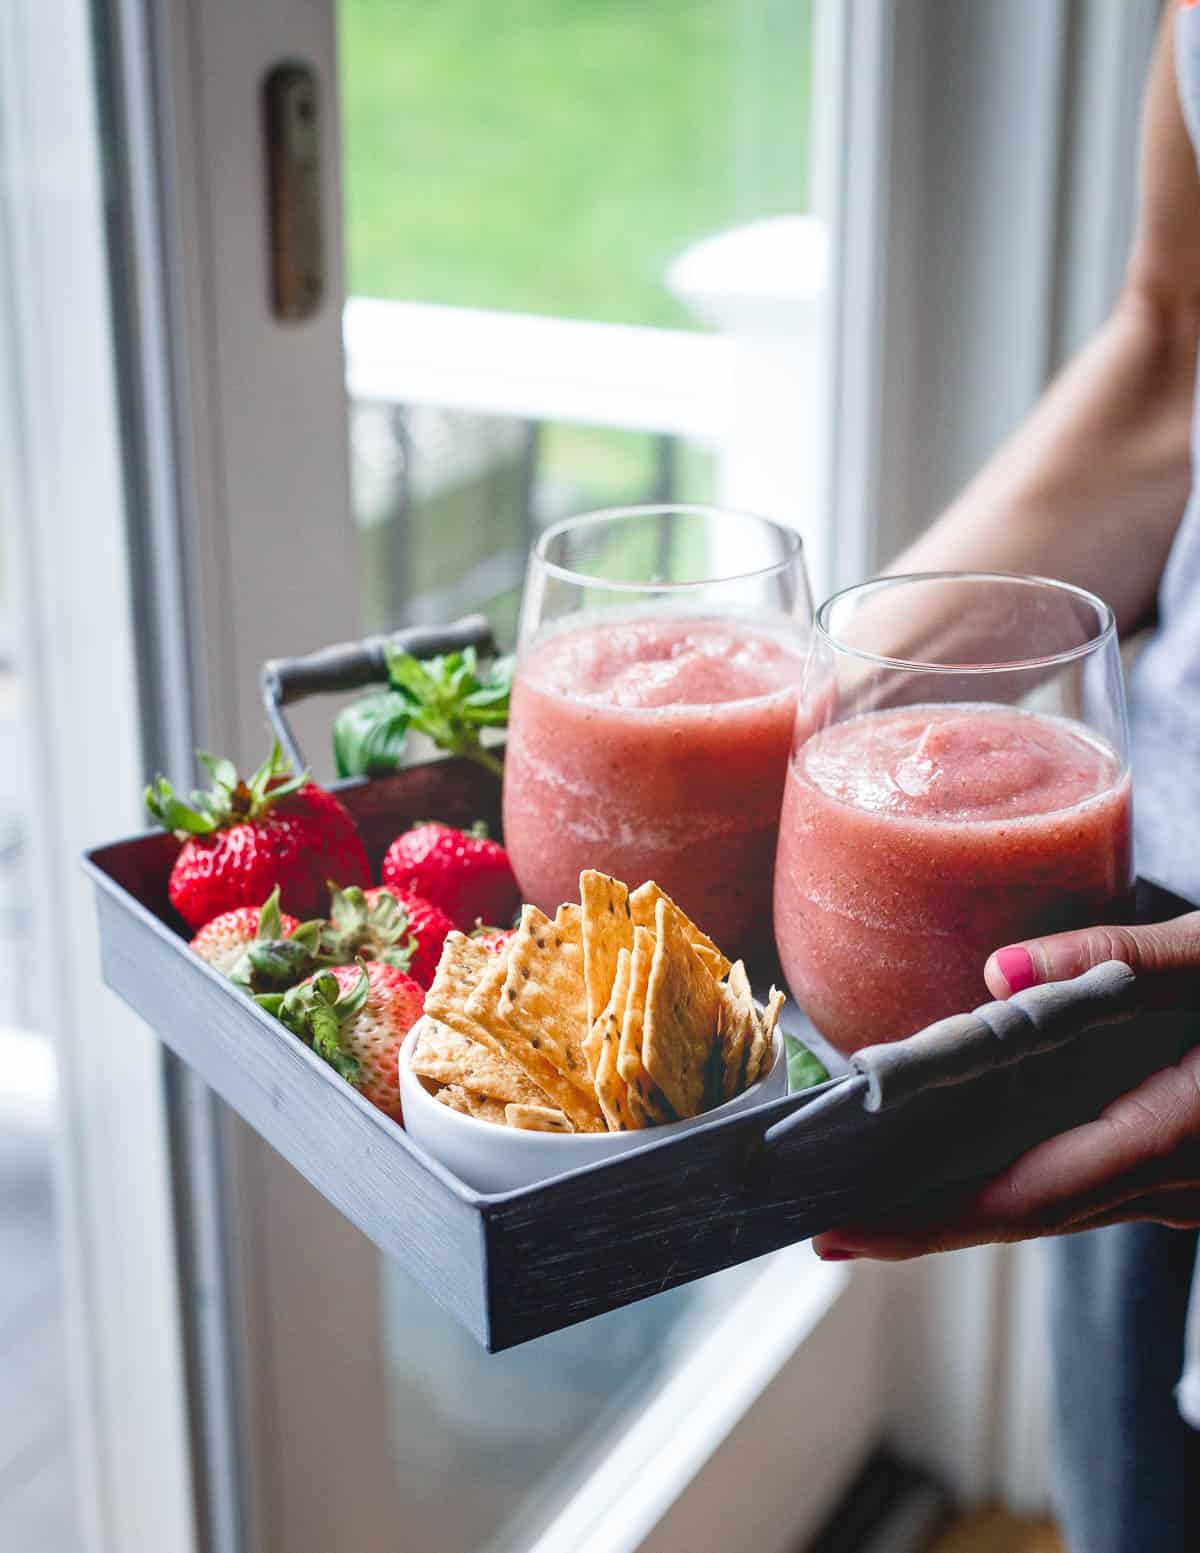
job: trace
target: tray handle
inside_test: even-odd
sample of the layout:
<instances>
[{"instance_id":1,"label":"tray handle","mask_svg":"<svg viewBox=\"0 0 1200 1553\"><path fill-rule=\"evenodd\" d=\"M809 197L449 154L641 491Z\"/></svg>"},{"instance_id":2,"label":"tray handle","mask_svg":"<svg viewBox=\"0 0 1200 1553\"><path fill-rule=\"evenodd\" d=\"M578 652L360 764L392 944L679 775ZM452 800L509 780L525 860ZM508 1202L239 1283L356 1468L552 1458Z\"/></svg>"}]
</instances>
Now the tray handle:
<instances>
[{"instance_id":1,"label":"tray handle","mask_svg":"<svg viewBox=\"0 0 1200 1553\"><path fill-rule=\"evenodd\" d=\"M490 625L482 614L471 614L445 626L408 628L354 642L336 644L303 656L270 660L261 668L260 683L263 701L270 723L284 751L299 771L306 765L284 708L310 695L351 690L387 681L386 652L390 646L423 659L472 647L484 654L494 654L496 646Z\"/></svg>"},{"instance_id":2,"label":"tray handle","mask_svg":"<svg viewBox=\"0 0 1200 1553\"><path fill-rule=\"evenodd\" d=\"M1134 1016L1143 1006L1135 972L1122 962L1111 959L1071 980L1033 987L1006 1000L986 1003L972 1012L950 1016L901 1041L863 1048L850 1058L851 1076L774 1123L763 1135L764 1145L774 1147L820 1112L859 1096L866 1110L876 1112L907 1102L931 1089L959 1084L1032 1056L1047 1053L1092 1030Z\"/></svg>"}]
</instances>

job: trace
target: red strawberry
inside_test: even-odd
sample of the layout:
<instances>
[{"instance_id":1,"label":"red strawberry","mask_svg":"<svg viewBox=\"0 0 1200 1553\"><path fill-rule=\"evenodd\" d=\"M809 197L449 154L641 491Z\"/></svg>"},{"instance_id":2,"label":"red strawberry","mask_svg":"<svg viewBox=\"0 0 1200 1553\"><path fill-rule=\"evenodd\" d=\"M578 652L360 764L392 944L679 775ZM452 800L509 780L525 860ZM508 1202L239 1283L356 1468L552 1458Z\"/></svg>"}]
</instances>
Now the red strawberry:
<instances>
[{"instance_id":1,"label":"red strawberry","mask_svg":"<svg viewBox=\"0 0 1200 1553\"><path fill-rule=\"evenodd\" d=\"M454 930L455 924L437 905L406 889L395 887L380 887L366 892L368 901L390 893L396 898L406 913L408 930L416 942L408 973L426 989L432 984L446 936Z\"/></svg>"},{"instance_id":2,"label":"red strawberry","mask_svg":"<svg viewBox=\"0 0 1200 1553\"><path fill-rule=\"evenodd\" d=\"M406 973L380 960L323 970L286 994L261 997L258 1001L308 1044L374 1105L397 1121L401 1120L398 1067L400 1048L409 1030L423 1012L424 993Z\"/></svg>"},{"instance_id":3,"label":"red strawberry","mask_svg":"<svg viewBox=\"0 0 1200 1553\"><path fill-rule=\"evenodd\" d=\"M437 907L409 892L377 887L364 891L354 888L333 891L330 918L322 937L322 960L331 965L352 963L355 959L382 960L406 971L425 989L432 983L445 937L455 926Z\"/></svg>"},{"instance_id":4,"label":"red strawberry","mask_svg":"<svg viewBox=\"0 0 1200 1553\"><path fill-rule=\"evenodd\" d=\"M244 955L251 944L262 939L276 940L289 938L300 924L296 918L279 911L277 888L261 907L242 907L223 913L207 923L191 941L190 948L223 975L228 976Z\"/></svg>"},{"instance_id":5,"label":"red strawberry","mask_svg":"<svg viewBox=\"0 0 1200 1553\"><path fill-rule=\"evenodd\" d=\"M314 970L322 925L318 920L300 924L297 919L279 910L279 891L276 887L261 908L241 907L221 914L203 927L191 942L191 949L229 979L246 990L261 992L290 987Z\"/></svg>"},{"instance_id":6,"label":"red strawberry","mask_svg":"<svg viewBox=\"0 0 1200 1553\"><path fill-rule=\"evenodd\" d=\"M476 941L483 943L486 948L495 953L499 954L503 952L517 935L518 929L514 928L503 929L488 927L483 927L471 935Z\"/></svg>"},{"instance_id":7,"label":"red strawberry","mask_svg":"<svg viewBox=\"0 0 1200 1553\"><path fill-rule=\"evenodd\" d=\"M208 792L193 792L191 806L183 803L163 777L145 791L149 813L183 842L172 871L169 892L172 904L189 925L197 929L224 911L260 903L274 887L279 887L284 908L301 918L322 915L329 900L325 881L335 877L342 885L371 882L365 849L351 819L337 799L309 779L307 772L295 776L276 742L269 758L248 781L240 780L231 762L199 753L215 784Z\"/></svg>"},{"instance_id":8,"label":"red strawberry","mask_svg":"<svg viewBox=\"0 0 1200 1553\"><path fill-rule=\"evenodd\" d=\"M410 933L407 912L393 893L378 887L365 891L354 885L341 890L331 883L330 920L324 925L321 942L323 960L330 965L353 963L357 959L380 960L407 971L419 946L416 938Z\"/></svg>"},{"instance_id":9,"label":"red strawberry","mask_svg":"<svg viewBox=\"0 0 1200 1553\"><path fill-rule=\"evenodd\" d=\"M486 837L480 826L467 833L436 822L427 822L401 834L392 842L382 864L381 882L392 889L409 889L441 908L462 931L469 931L479 923L510 923L520 905L520 893L504 847Z\"/></svg>"}]
</instances>

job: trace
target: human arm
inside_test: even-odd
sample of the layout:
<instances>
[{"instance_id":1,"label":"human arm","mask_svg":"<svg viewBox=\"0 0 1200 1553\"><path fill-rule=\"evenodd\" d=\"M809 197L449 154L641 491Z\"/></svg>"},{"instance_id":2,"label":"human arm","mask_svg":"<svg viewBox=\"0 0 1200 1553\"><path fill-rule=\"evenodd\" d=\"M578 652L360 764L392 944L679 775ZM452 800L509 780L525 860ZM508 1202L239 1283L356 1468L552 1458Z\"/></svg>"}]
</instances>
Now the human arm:
<instances>
[{"instance_id":1,"label":"human arm","mask_svg":"<svg viewBox=\"0 0 1200 1553\"><path fill-rule=\"evenodd\" d=\"M1042 572L1086 586L1111 601L1125 630L1149 617L1166 554L1185 503L1190 478L1189 439L1200 310L1200 180L1175 95L1172 15L1164 21L1147 95L1136 241L1120 299L1101 333L1054 385L1036 412L930 531L895 562L894 570L977 568ZM974 1244L1062 1233L1138 1218L1185 1226L1200 1223L1200 1049L1146 1081L1090 1123L1039 1145L994 1179L914 1216L836 1230L815 1242L821 1255L897 1259ZM1200 913L1143 928L1098 928L1002 949L987 962L986 978L995 997L1038 982L1069 978L1103 959L1120 958L1134 965L1144 989L1159 1002L1200 1008Z\"/></svg>"},{"instance_id":2,"label":"human arm","mask_svg":"<svg viewBox=\"0 0 1200 1553\"><path fill-rule=\"evenodd\" d=\"M1190 480L1189 439L1200 316L1200 179L1176 96L1172 14L1166 14L1146 91L1139 161L1139 192L1134 244L1120 296L1101 331L1055 380L1037 408L933 526L888 567L893 571L957 569L1010 570L1058 577L1096 591L1113 605L1122 631L1132 630L1150 616L1165 559L1186 501Z\"/></svg>"}]
</instances>

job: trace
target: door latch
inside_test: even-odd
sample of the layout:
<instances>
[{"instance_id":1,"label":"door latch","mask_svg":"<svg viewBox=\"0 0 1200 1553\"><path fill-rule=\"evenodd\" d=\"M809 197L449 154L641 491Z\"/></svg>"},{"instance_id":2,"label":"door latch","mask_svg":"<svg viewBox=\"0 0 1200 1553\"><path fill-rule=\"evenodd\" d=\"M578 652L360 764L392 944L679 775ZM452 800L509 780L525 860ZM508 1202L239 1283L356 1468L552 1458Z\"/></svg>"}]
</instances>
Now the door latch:
<instances>
[{"instance_id":1,"label":"door latch","mask_svg":"<svg viewBox=\"0 0 1200 1553\"><path fill-rule=\"evenodd\" d=\"M264 127L268 183L270 276L272 309L277 319L295 321L312 317L319 309L325 289L324 249L321 216L319 95L314 71L305 65L287 61L272 68L263 79Z\"/></svg>"}]
</instances>

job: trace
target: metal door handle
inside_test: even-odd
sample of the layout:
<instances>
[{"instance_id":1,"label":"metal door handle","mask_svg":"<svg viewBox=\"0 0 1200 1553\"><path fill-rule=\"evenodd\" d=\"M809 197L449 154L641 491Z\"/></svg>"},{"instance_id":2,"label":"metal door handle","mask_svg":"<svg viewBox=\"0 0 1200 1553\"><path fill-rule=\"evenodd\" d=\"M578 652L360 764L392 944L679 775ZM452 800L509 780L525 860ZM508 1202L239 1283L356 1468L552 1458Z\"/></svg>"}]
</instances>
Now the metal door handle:
<instances>
[{"instance_id":1,"label":"metal door handle","mask_svg":"<svg viewBox=\"0 0 1200 1553\"><path fill-rule=\"evenodd\" d=\"M312 317L319 309L325 290L325 275L320 174L321 130L317 79L310 66L287 61L272 68L263 80L263 104L268 193L271 304L276 318L296 322Z\"/></svg>"}]
</instances>

